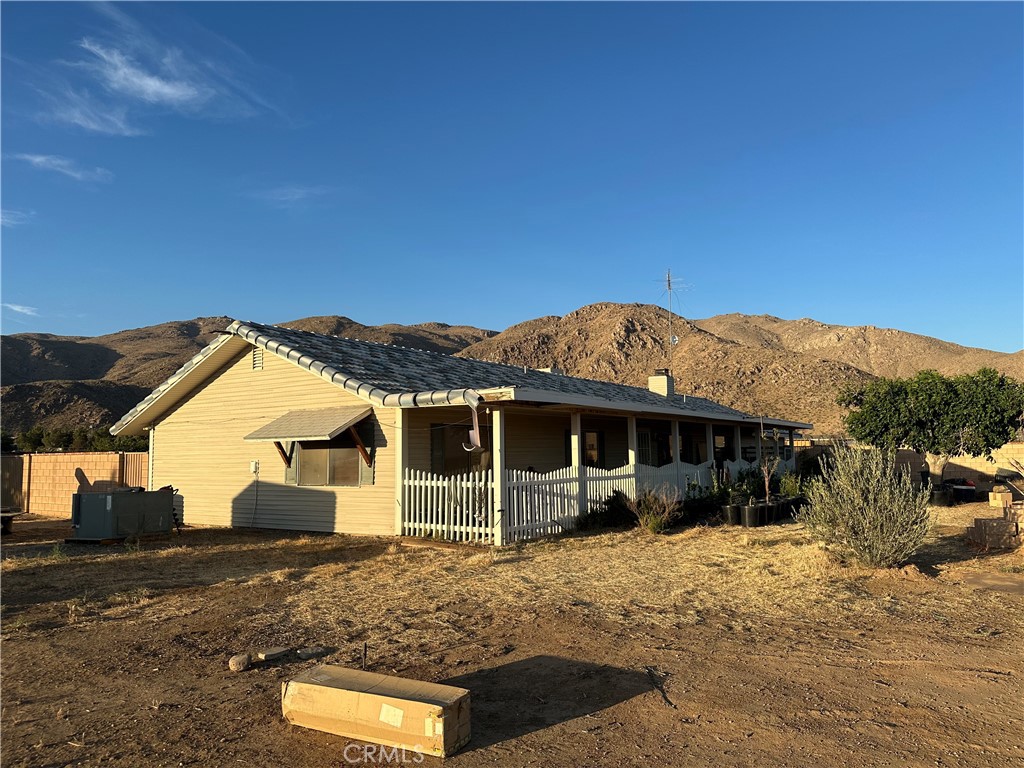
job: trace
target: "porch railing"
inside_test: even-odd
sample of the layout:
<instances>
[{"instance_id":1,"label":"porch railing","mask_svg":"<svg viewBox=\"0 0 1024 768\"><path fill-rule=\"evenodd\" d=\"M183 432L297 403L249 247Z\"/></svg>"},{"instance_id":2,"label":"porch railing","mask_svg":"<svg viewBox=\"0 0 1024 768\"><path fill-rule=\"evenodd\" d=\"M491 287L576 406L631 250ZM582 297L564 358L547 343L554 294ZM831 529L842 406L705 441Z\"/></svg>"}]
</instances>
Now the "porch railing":
<instances>
[{"instance_id":1,"label":"porch railing","mask_svg":"<svg viewBox=\"0 0 1024 768\"><path fill-rule=\"evenodd\" d=\"M575 528L580 510L580 479L577 467L568 467L548 473L540 473L509 469L506 473L506 496L503 531L505 543L530 539L561 532Z\"/></svg>"},{"instance_id":2,"label":"porch railing","mask_svg":"<svg viewBox=\"0 0 1024 768\"><path fill-rule=\"evenodd\" d=\"M420 470L406 469L402 494L402 535L428 537L453 541L500 545L559 533L576 528L579 514L601 503L617 490L631 497L644 490L678 486L683 493L692 483L705 487L711 485L714 465L710 462L701 465L671 464L661 467L633 464L610 470L588 467L568 467L545 473L510 469L505 472L504 509L495 510L495 479L492 471L472 472L447 477Z\"/></svg>"},{"instance_id":3,"label":"porch railing","mask_svg":"<svg viewBox=\"0 0 1024 768\"><path fill-rule=\"evenodd\" d=\"M494 486L493 474L491 470L474 472L447 477L412 469L405 469L402 505L402 535L428 537L451 541L486 544L495 543Z\"/></svg>"}]
</instances>

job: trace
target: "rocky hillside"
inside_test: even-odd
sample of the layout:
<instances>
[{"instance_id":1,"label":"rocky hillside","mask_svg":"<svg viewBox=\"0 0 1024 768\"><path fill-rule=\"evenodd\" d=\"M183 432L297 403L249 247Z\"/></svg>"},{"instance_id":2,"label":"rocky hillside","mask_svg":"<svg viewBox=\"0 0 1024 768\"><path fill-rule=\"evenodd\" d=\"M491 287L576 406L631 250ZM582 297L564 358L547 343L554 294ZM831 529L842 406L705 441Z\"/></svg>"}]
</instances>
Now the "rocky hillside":
<instances>
[{"instance_id":1,"label":"rocky hillside","mask_svg":"<svg viewBox=\"0 0 1024 768\"><path fill-rule=\"evenodd\" d=\"M672 332L679 342L672 348L667 343L667 315L664 309L649 305L606 304L589 305L562 317L553 316L527 321L459 352L460 356L535 367L560 366L567 374L646 386L648 375L657 368L670 367L676 379L676 390L697 395L755 414L763 414L815 423L817 432L827 433L840 431L840 414L834 400L840 388L849 383L867 380L871 376L851 365L814 356L749 345L718 336L681 317L673 316Z\"/></svg>"},{"instance_id":2,"label":"rocky hillside","mask_svg":"<svg viewBox=\"0 0 1024 768\"><path fill-rule=\"evenodd\" d=\"M43 381L2 387L3 431L15 434L39 425L46 429L62 429L70 431L80 427L91 427L113 423L150 392L151 388L100 380L82 381Z\"/></svg>"},{"instance_id":3,"label":"rocky hillside","mask_svg":"<svg viewBox=\"0 0 1024 768\"><path fill-rule=\"evenodd\" d=\"M19 334L0 337L0 375L3 430L16 434L38 425L50 430L113 423L214 339L232 322L229 317L206 317L134 329L97 337L65 337L46 334ZM281 324L288 327L450 353L492 336L495 332L464 326L449 326L442 324L364 326L344 316L309 317Z\"/></svg>"},{"instance_id":4,"label":"rocky hillside","mask_svg":"<svg viewBox=\"0 0 1024 768\"><path fill-rule=\"evenodd\" d=\"M799 353L852 365L867 373L884 377L908 377L923 369L931 368L947 375L976 371L983 367L990 367L1018 379L1024 379L1024 351L1009 354L968 347L898 330L864 326L852 327L826 324L807 318L789 321L768 315L727 314L693 322L700 328L723 338L749 346L781 352Z\"/></svg>"},{"instance_id":5,"label":"rocky hillside","mask_svg":"<svg viewBox=\"0 0 1024 768\"><path fill-rule=\"evenodd\" d=\"M1024 380L1024 352L1006 354L961 346L896 330L828 325L809 320L788 321L769 316L723 315L693 322L673 315L674 346L668 346L666 310L651 305L602 303L586 306L562 317L552 316L526 321L497 334L474 327L437 324L366 326L342 316L311 317L282 324L289 327L533 367L559 366L569 374L644 386L652 370L670 366L677 380L677 390L703 396L742 410L815 423L817 434L841 432L841 412L834 399L842 387L878 376L908 376L928 367L949 374L970 372L987 365ZM3 428L17 433L38 424L46 428L96 425L116 420L225 328L230 318L216 317L169 323L92 338L23 334L2 337Z\"/></svg>"},{"instance_id":6,"label":"rocky hillside","mask_svg":"<svg viewBox=\"0 0 1024 768\"><path fill-rule=\"evenodd\" d=\"M0 337L0 381L5 387L32 382L67 380L82 381L102 379L109 382L134 385L152 389L166 379L185 362L213 340L232 321L226 317L206 317L188 321L177 321L95 337L65 337L46 334L19 334Z\"/></svg>"},{"instance_id":7,"label":"rocky hillside","mask_svg":"<svg viewBox=\"0 0 1024 768\"><path fill-rule=\"evenodd\" d=\"M451 326L441 323L426 323L407 326L392 324L376 326L365 326L346 317L327 316L323 317L313 317L282 324L290 328L335 336L358 339L438 352L446 354L453 354L466 347L495 335L494 331L484 330L470 326Z\"/></svg>"}]
</instances>

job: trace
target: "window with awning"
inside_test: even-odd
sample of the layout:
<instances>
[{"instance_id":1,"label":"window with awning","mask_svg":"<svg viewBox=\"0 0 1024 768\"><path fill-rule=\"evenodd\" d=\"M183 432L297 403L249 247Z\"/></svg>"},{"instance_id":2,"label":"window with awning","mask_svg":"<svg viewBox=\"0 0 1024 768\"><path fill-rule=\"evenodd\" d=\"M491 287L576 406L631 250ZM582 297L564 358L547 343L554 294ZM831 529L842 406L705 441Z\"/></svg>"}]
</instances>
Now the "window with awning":
<instances>
[{"instance_id":1,"label":"window with awning","mask_svg":"<svg viewBox=\"0 0 1024 768\"><path fill-rule=\"evenodd\" d=\"M245 440L257 442L273 442L285 465L285 483L303 486L359 486L373 483L373 426L369 418L373 412L370 406L351 406L325 409L290 411L246 436Z\"/></svg>"}]
</instances>

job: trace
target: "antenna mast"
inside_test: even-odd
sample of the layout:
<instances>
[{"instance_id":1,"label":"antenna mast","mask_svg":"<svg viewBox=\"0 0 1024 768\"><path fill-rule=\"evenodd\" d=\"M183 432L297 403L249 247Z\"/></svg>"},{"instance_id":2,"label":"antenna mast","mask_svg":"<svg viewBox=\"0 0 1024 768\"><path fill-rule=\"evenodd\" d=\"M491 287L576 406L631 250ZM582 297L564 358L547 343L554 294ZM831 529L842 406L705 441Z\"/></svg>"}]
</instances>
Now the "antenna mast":
<instances>
[{"instance_id":1,"label":"antenna mast","mask_svg":"<svg viewBox=\"0 0 1024 768\"><path fill-rule=\"evenodd\" d=\"M668 296L668 348L667 352L668 362L668 366L670 373L672 367L674 348L679 341L672 333L673 295L673 291L671 270L667 269L665 280L666 289Z\"/></svg>"}]
</instances>

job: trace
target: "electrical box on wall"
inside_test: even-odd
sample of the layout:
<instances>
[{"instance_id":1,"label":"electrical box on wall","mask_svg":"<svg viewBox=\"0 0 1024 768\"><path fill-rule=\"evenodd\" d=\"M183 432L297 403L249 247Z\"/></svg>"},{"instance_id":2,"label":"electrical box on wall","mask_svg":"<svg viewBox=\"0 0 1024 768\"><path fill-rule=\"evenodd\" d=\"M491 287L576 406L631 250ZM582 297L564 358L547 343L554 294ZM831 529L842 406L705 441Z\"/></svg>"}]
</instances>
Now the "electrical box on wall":
<instances>
[{"instance_id":1,"label":"electrical box on wall","mask_svg":"<svg viewBox=\"0 0 1024 768\"><path fill-rule=\"evenodd\" d=\"M259 470L259 460L251 460L250 463L250 472L253 474L258 474Z\"/></svg>"}]
</instances>

